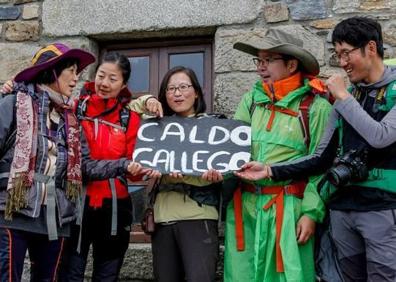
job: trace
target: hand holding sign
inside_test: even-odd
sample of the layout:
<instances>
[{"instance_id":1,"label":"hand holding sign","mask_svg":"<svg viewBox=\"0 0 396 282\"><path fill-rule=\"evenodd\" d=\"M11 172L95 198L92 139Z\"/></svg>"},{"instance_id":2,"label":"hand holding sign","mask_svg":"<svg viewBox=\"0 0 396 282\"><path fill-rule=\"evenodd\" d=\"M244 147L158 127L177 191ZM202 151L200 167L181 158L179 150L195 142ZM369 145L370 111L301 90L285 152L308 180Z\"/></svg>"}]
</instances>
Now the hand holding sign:
<instances>
[{"instance_id":1,"label":"hand holding sign","mask_svg":"<svg viewBox=\"0 0 396 282\"><path fill-rule=\"evenodd\" d=\"M151 169L147 169L149 170L142 172L149 178L159 178L161 177L161 173L157 170Z\"/></svg>"},{"instance_id":2,"label":"hand holding sign","mask_svg":"<svg viewBox=\"0 0 396 282\"><path fill-rule=\"evenodd\" d=\"M214 169L209 169L209 170L203 173L202 178L207 181L210 182L215 183L223 181L223 177L221 173L218 171Z\"/></svg>"},{"instance_id":3,"label":"hand holding sign","mask_svg":"<svg viewBox=\"0 0 396 282\"><path fill-rule=\"evenodd\" d=\"M232 171L237 170L250 159L250 149L251 137L250 127L239 121L215 118L209 116L205 116L201 118L185 118L173 116L160 119L152 119L144 121L141 125L138 132L138 141L133 156L134 161L141 163L142 165L156 169L165 174L172 172L188 175L200 175L209 170L213 169L223 174Z\"/></svg>"},{"instance_id":4,"label":"hand holding sign","mask_svg":"<svg viewBox=\"0 0 396 282\"><path fill-rule=\"evenodd\" d=\"M135 162L130 162L127 167L127 171L133 176L134 176L138 175L141 171L142 167L139 163Z\"/></svg>"},{"instance_id":5,"label":"hand holding sign","mask_svg":"<svg viewBox=\"0 0 396 282\"><path fill-rule=\"evenodd\" d=\"M176 179L182 179L183 177L183 175L179 172L171 172L170 171L169 176Z\"/></svg>"},{"instance_id":6,"label":"hand holding sign","mask_svg":"<svg viewBox=\"0 0 396 282\"><path fill-rule=\"evenodd\" d=\"M270 166L262 164L262 163L256 161L252 161L252 162L247 163L242 166L240 171L238 171L234 172L235 175L239 177L247 180L254 181L262 179L271 178L272 176L272 172Z\"/></svg>"},{"instance_id":7,"label":"hand holding sign","mask_svg":"<svg viewBox=\"0 0 396 282\"><path fill-rule=\"evenodd\" d=\"M142 165L136 162L130 162L127 167L127 169L128 173L132 176L136 176L141 174L145 175L149 178L159 178L161 175L162 174L158 171L151 168L146 168L142 167Z\"/></svg>"}]
</instances>

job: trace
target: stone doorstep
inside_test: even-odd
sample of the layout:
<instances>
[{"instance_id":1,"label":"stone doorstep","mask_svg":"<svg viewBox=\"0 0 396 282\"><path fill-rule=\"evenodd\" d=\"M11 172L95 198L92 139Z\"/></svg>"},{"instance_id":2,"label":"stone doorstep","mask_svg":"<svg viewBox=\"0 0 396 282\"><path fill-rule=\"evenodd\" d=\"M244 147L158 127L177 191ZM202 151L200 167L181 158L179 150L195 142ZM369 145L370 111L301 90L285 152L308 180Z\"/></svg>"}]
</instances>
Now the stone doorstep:
<instances>
[{"instance_id":1,"label":"stone doorstep","mask_svg":"<svg viewBox=\"0 0 396 282\"><path fill-rule=\"evenodd\" d=\"M130 243L124 259L123 265L120 272L119 281L146 282L154 281L152 265L151 237L142 231L140 224L133 224L130 236ZM221 243L219 254L220 253L217 269L217 277L216 281L222 281L223 273L223 259L224 247ZM90 281L92 270L92 253L90 252L88 256L88 260L85 275L85 281ZM30 262L27 256L25 260L25 264L22 281L30 281Z\"/></svg>"},{"instance_id":2,"label":"stone doorstep","mask_svg":"<svg viewBox=\"0 0 396 282\"><path fill-rule=\"evenodd\" d=\"M119 281L149 282L154 281L153 273L152 268L152 261L151 244L147 243L131 243L127 251L125 256L123 265L121 269L120 274ZM223 261L224 247L222 244L220 247L220 252L219 261L217 267L217 277L216 281L218 282L222 281L223 273ZM27 255L25 261L25 265L23 274L22 281L30 281L30 262ZM85 281L90 281L92 270L92 253L90 252L85 274Z\"/></svg>"},{"instance_id":3,"label":"stone doorstep","mask_svg":"<svg viewBox=\"0 0 396 282\"><path fill-rule=\"evenodd\" d=\"M124 261L122 268L120 272L120 281L154 281L152 269L152 261L151 244L145 243L131 243L126 253ZM217 267L216 281L222 281L223 273L223 261L224 247L222 244L219 249L219 261ZM87 267L86 277L89 277L90 272Z\"/></svg>"},{"instance_id":4,"label":"stone doorstep","mask_svg":"<svg viewBox=\"0 0 396 282\"><path fill-rule=\"evenodd\" d=\"M140 224L134 224L133 223L132 228L130 235L130 243L151 243L151 236L146 234L142 231L141 226Z\"/></svg>"}]
</instances>

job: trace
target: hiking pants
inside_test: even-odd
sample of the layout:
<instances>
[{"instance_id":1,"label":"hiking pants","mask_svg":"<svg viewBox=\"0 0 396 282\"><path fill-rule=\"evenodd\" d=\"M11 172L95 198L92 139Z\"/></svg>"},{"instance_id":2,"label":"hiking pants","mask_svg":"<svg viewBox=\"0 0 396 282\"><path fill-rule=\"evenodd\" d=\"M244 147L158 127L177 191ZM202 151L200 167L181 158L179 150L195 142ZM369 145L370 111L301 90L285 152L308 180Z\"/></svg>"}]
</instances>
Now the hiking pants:
<instances>
[{"instance_id":1,"label":"hiking pants","mask_svg":"<svg viewBox=\"0 0 396 282\"><path fill-rule=\"evenodd\" d=\"M111 199L105 199L101 208L93 208L88 206L89 198L87 197L83 218L81 238L81 253L76 252L80 233L80 227L76 225L73 226L70 241L68 242L67 253L63 260L60 281L84 281L84 275L86 267L89 249L92 244L93 268L92 281L118 281L119 273L123 263L124 256L129 245L130 234L130 230L132 222L132 204L130 198L122 199L117 199L117 235L111 235L111 218L112 212L111 203Z\"/></svg>"},{"instance_id":2,"label":"hiking pants","mask_svg":"<svg viewBox=\"0 0 396 282\"><path fill-rule=\"evenodd\" d=\"M0 227L0 281L3 282L9 281L18 282L22 280L23 268L27 250L28 250L31 264L30 281L38 281L43 282L56 281L56 278L63 247L64 239L62 238L49 242L47 234L41 234L18 230Z\"/></svg>"},{"instance_id":3,"label":"hiking pants","mask_svg":"<svg viewBox=\"0 0 396 282\"><path fill-rule=\"evenodd\" d=\"M218 250L219 246L218 237L217 221L213 220L186 220L174 222L170 224L156 224L156 228L155 232L152 236L152 246L154 274L155 280L161 282L180 282L184 281L191 282L211 282L215 281L216 271L216 266L218 259Z\"/></svg>"},{"instance_id":4,"label":"hiking pants","mask_svg":"<svg viewBox=\"0 0 396 282\"><path fill-rule=\"evenodd\" d=\"M345 281L370 281L374 282L381 281L396 281L396 209L390 210L370 211L347 211L331 210L330 215L332 234L337 250L340 262L340 265Z\"/></svg>"}]
</instances>

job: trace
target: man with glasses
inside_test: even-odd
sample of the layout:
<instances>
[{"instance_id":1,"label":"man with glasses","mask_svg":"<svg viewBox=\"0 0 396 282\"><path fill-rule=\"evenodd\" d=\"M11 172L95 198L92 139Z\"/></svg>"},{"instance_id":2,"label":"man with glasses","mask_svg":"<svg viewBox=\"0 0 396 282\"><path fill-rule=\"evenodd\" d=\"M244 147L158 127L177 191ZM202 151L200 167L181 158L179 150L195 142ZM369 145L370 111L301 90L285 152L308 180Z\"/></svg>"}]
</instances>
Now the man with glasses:
<instances>
[{"instance_id":1,"label":"man with glasses","mask_svg":"<svg viewBox=\"0 0 396 282\"><path fill-rule=\"evenodd\" d=\"M396 106L396 70L383 64L383 45L381 27L379 23L371 19L359 17L342 20L335 28L332 35L332 41L339 64L345 71L352 85L348 90L341 75L334 75L328 79L327 84L330 93L336 100L328 125L319 146L313 156L285 164L266 166L256 163L251 163L245 166L244 171L238 175L250 180L270 177L274 180L297 178L320 173L328 169L328 178L332 193L329 200L330 216L330 224L343 276L346 281L396 281ZM334 150L337 146L339 155L334 161Z\"/></svg>"},{"instance_id":2,"label":"man with glasses","mask_svg":"<svg viewBox=\"0 0 396 282\"><path fill-rule=\"evenodd\" d=\"M321 177L317 176L304 179L300 181L274 181L270 179L241 183L227 209L225 249L225 281L314 281L313 242L312 236L315 228L315 222L320 222L324 216L324 206L317 192L317 184ZM313 93L324 92L324 87L319 80L314 78L319 72L319 65L315 57L303 47L302 41L280 30L270 28L264 36L253 35L247 41L235 43L234 48L254 56L253 60L260 78L249 92L244 95L236 111L235 118L246 122L252 126L252 158L263 163L270 163L303 157L313 152L318 144L327 120L331 107L327 100Z\"/></svg>"}]
</instances>

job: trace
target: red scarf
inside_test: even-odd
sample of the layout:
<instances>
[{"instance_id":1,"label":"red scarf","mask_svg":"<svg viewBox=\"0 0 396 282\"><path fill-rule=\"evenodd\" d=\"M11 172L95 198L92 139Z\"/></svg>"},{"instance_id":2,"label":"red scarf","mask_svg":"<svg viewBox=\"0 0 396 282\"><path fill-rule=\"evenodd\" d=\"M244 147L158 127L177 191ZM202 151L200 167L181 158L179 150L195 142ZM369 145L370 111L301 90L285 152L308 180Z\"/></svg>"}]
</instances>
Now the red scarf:
<instances>
[{"instance_id":1,"label":"red scarf","mask_svg":"<svg viewBox=\"0 0 396 282\"><path fill-rule=\"evenodd\" d=\"M270 97L273 102L281 100L281 99L287 95L292 91L302 86L302 76L300 72L297 73L291 76L281 80L273 82L272 84L263 83L263 87L265 91L266 94Z\"/></svg>"},{"instance_id":2,"label":"red scarf","mask_svg":"<svg viewBox=\"0 0 396 282\"><path fill-rule=\"evenodd\" d=\"M7 187L8 197L6 205L5 216L6 219L12 219L13 212L17 211L27 206L28 191L33 184L37 149L38 113L37 107L32 101L31 96L23 92L18 91L16 101L16 130L17 130L13 160L11 165L10 174ZM70 200L76 200L81 190L82 184L80 138L80 133L78 121L75 115L70 109L66 109L60 105L55 106L64 109L64 113L66 126L67 144L67 181L66 194Z\"/></svg>"}]
</instances>

